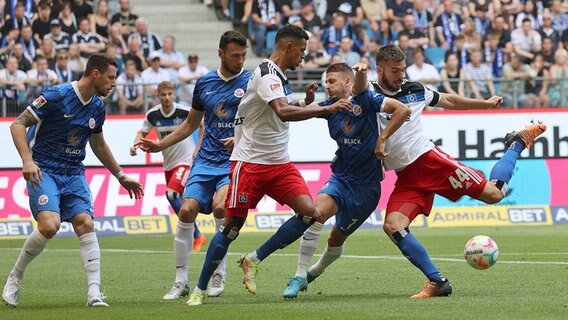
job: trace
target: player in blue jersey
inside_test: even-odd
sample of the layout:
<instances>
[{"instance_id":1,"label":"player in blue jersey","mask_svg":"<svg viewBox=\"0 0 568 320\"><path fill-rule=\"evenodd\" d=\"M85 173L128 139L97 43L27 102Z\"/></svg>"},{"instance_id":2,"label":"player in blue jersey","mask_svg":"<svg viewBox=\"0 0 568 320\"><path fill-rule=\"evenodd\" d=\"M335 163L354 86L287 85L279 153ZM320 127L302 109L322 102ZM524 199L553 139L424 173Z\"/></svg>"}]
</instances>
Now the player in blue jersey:
<instances>
[{"instance_id":1,"label":"player in blue jersey","mask_svg":"<svg viewBox=\"0 0 568 320\"><path fill-rule=\"evenodd\" d=\"M85 148L88 141L93 152L105 167L112 172L122 186L127 189L131 197L140 198L143 194L141 184L125 175L116 161L104 139L102 128L105 118L105 106L100 96L107 96L115 86L117 62L114 58L104 54L94 54L89 57L83 77L78 81L51 87L47 89L29 105L10 127L15 145L23 162L23 175L26 181L31 211L38 227L27 238L15 264L9 275L2 296L7 305L15 306L19 303L20 293L25 270L29 263L41 253L48 241L56 235L62 221L70 221L80 241L80 255L83 267L87 276L88 286L87 307L109 307L100 291L100 250L93 223L93 209L90 191L84 173L83 161L85 156Z\"/></svg>"},{"instance_id":2,"label":"player in blue jersey","mask_svg":"<svg viewBox=\"0 0 568 320\"><path fill-rule=\"evenodd\" d=\"M316 199L316 209L319 213L317 220L304 234L301 240L296 276L289 278L288 285L283 294L284 298L296 298L299 292L307 290L308 283L321 274L323 270L341 256L344 242L371 214L377 207L380 196L380 182L383 178L383 173L381 159L386 158L385 145L387 140L404 122L410 114L410 109L395 99L388 99L381 94L366 89L352 94L352 112L342 111L323 117L327 120L330 136L337 142L338 148L331 166L333 174L320 191ZM356 71L355 78L352 68L343 62L328 66L326 73L325 88L330 98L319 105L328 106L340 99L349 99L354 82L366 82L367 65L359 64L353 67ZM318 262L307 271L308 264L317 247L323 224L335 214L336 220L331 232L326 249ZM379 130L377 116L379 112L392 113L392 120L386 128Z\"/></svg>"},{"instance_id":3,"label":"player in blue jersey","mask_svg":"<svg viewBox=\"0 0 568 320\"><path fill-rule=\"evenodd\" d=\"M182 206L179 212L179 221L176 228L174 247L179 246L186 248L191 247L194 224L198 213L213 213L217 229L223 224L225 213L225 202L229 180L229 158L233 145L235 113L252 74L243 69L247 48L247 40L240 32L228 31L221 36L218 54L221 61L219 69L210 72L200 78L195 85L192 107L185 122L159 142L143 139L136 145L146 151L159 152L189 137L199 126L204 119L205 130L201 145L195 160L185 187ZM226 259L224 258L206 284L208 297L216 297L223 293L226 276ZM177 276L174 285L164 298L173 299L188 295L189 291L189 281L180 281ZM176 273L184 273L187 280L189 255L176 257Z\"/></svg>"}]
</instances>

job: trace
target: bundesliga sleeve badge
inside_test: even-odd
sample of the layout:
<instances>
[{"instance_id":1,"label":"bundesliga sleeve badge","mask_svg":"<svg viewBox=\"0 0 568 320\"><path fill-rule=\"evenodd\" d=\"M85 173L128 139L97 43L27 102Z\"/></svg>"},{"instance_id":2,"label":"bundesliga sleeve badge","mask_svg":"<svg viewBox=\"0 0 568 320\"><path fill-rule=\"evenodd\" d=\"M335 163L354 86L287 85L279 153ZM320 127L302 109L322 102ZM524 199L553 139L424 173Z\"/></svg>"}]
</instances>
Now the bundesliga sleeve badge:
<instances>
[{"instance_id":1,"label":"bundesliga sleeve badge","mask_svg":"<svg viewBox=\"0 0 568 320\"><path fill-rule=\"evenodd\" d=\"M34 108L39 109L48 101L42 96L44 95L41 95L35 99L31 104Z\"/></svg>"}]
</instances>

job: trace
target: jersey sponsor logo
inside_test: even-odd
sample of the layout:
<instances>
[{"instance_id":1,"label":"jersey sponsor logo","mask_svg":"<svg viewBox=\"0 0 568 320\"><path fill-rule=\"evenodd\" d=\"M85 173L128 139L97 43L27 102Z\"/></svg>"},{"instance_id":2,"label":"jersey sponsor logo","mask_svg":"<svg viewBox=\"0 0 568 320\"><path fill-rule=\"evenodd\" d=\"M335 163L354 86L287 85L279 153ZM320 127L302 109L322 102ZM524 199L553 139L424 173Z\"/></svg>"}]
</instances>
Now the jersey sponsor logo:
<instances>
[{"instance_id":1,"label":"jersey sponsor logo","mask_svg":"<svg viewBox=\"0 0 568 320\"><path fill-rule=\"evenodd\" d=\"M72 145L75 146L79 145L80 141L78 137L77 138L77 134L79 130L79 128L73 128L67 137L67 142Z\"/></svg>"},{"instance_id":2,"label":"jersey sponsor logo","mask_svg":"<svg viewBox=\"0 0 568 320\"><path fill-rule=\"evenodd\" d=\"M44 206L42 205L46 205L49 201L49 199L47 195L40 195L38 198L38 204Z\"/></svg>"},{"instance_id":3,"label":"jersey sponsor logo","mask_svg":"<svg viewBox=\"0 0 568 320\"><path fill-rule=\"evenodd\" d=\"M360 144L362 143L360 138L344 138L343 141L344 144Z\"/></svg>"},{"instance_id":4,"label":"jersey sponsor logo","mask_svg":"<svg viewBox=\"0 0 568 320\"><path fill-rule=\"evenodd\" d=\"M269 86L272 92L273 91L274 91L281 87L281 84L279 83L273 83L275 84L270 84L270 86Z\"/></svg>"},{"instance_id":5,"label":"jersey sponsor logo","mask_svg":"<svg viewBox=\"0 0 568 320\"><path fill-rule=\"evenodd\" d=\"M362 114L362 110L361 106L355 104L355 105L352 106L352 111L355 116L358 116Z\"/></svg>"},{"instance_id":6,"label":"jersey sponsor logo","mask_svg":"<svg viewBox=\"0 0 568 320\"><path fill-rule=\"evenodd\" d=\"M353 129L350 125L350 119L349 117L345 117L343 120L342 131L347 134L350 134L353 130Z\"/></svg>"},{"instance_id":7,"label":"jersey sponsor logo","mask_svg":"<svg viewBox=\"0 0 568 320\"><path fill-rule=\"evenodd\" d=\"M238 98L242 98L244 95L245 91L241 88L237 88L234 92L234 96Z\"/></svg>"},{"instance_id":8,"label":"jersey sponsor logo","mask_svg":"<svg viewBox=\"0 0 568 320\"><path fill-rule=\"evenodd\" d=\"M237 125L241 125L244 121L245 118L243 117L237 117L239 118L235 118L234 123L235 127Z\"/></svg>"},{"instance_id":9,"label":"jersey sponsor logo","mask_svg":"<svg viewBox=\"0 0 568 320\"><path fill-rule=\"evenodd\" d=\"M214 113L217 117L223 119L228 117L229 116L229 112L223 109L225 101L226 100L220 100L215 106Z\"/></svg>"},{"instance_id":10,"label":"jersey sponsor logo","mask_svg":"<svg viewBox=\"0 0 568 320\"><path fill-rule=\"evenodd\" d=\"M32 106L37 109L39 109L48 101L41 95L35 99L32 103Z\"/></svg>"},{"instance_id":11,"label":"jersey sponsor logo","mask_svg":"<svg viewBox=\"0 0 568 320\"><path fill-rule=\"evenodd\" d=\"M94 118L90 118L89 121L89 127L90 129L94 129L96 124L96 122Z\"/></svg>"}]
</instances>

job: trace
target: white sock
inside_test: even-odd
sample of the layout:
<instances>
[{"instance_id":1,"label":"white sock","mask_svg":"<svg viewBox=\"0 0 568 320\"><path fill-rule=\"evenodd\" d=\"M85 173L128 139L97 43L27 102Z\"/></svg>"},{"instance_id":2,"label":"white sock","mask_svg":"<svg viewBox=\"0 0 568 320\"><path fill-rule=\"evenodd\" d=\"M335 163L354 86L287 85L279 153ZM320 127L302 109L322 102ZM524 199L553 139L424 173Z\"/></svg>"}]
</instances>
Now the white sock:
<instances>
[{"instance_id":1,"label":"white sock","mask_svg":"<svg viewBox=\"0 0 568 320\"><path fill-rule=\"evenodd\" d=\"M12 275L18 279L22 280L23 278L24 272L28 264L40 254L45 247L49 240L46 238L36 229L29 235L25 242L14 266L11 272Z\"/></svg>"},{"instance_id":2,"label":"white sock","mask_svg":"<svg viewBox=\"0 0 568 320\"><path fill-rule=\"evenodd\" d=\"M219 273L222 275L223 279L226 279L226 264L227 256L226 254L218 266L215 271L215 273ZM224 222L224 218L215 218L216 232L222 226Z\"/></svg>"},{"instance_id":3,"label":"white sock","mask_svg":"<svg viewBox=\"0 0 568 320\"><path fill-rule=\"evenodd\" d=\"M310 272L315 276L319 275L330 265L342 255L343 249L343 245L336 247L331 247L327 246L324 252L318 261L310 268Z\"/></svg>"},{"instance_id":4,"label":"white sock","mask_svg":"<svg viewBox=\"0 0 568 320\"><path fill-rule=\"evenodd\" d=\"M88 296L96 296L100 294L100 250L98 240L95 232L90 232L84 234L79 237L80 243L80 257L87 277L88 287Z\"/></svg>"},{"instance_id":5,"label":"white sock","mask_svg":"<svg viewBox=\"0 0 568 320\"><path fill-rule=\"evenodd\" d=\"M179 282L188 283L188 270L189 260L190 254L192 250L194 237L194 223L189 223L178 221L177 224L176 231L174 239L174 257L176 272L175 283Z\"/></svg>"},{"instance_id":6,"label":"white sock","mask_svg":"<svg viewBox=\"0 0 568 320\"><path fill-rule=\"evenodd\" d=\"M301 239L298 259L297 266L296 276L301 277L305 279L307 278L307 269L309 265L311 259L315 253L317 248L323 226L323 223L316 222L305 231L303 236Z\"/></svg>"},{"instance_id":7,"label":"white sock","mask_svg":"<svg viewBox=\"0 0 568 320\"><path fill-rule=\"evenodd\" d=\"M229 17L230 15L230 13L229 9L224 9L223 12L225 16Z\"/></svg>"},{"instance_id":8,"label":"white sock","mask_svg":"<svg viewBox=\"0 0 568 320\"><path fill-rule=\"evenodd\" d=\"M247 256L253 263L258 264L262 261L257 257L257 252L256 250L248 254L247 255Z\"/></svg>"}]
</instances>

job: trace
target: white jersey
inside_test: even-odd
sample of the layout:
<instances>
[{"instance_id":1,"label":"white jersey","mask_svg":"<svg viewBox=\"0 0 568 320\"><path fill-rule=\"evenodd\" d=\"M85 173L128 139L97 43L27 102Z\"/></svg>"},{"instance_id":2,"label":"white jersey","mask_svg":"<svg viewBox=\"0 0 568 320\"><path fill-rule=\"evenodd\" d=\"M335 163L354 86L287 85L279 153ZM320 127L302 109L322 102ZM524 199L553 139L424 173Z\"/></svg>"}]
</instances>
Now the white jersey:
<instances>
[{"instance_id":1,"label":"white jersey","mask_svg":"<svg viewBox=\"0 0 568 320\"><path fill-rule=\"evenodd\" d=\"M386 151L390 153L384 161L385 170L394 170L398 171L403 169L429 150L433 149L435 145L425 136L420 118L425 107L437 104L439 97L439 93L435 91L430 90L420 83L409 81L404 81L400 90L396 92L391 92L379 86L378 83L373 83L374 90L381 92L387 97L391 97L410 107L411 113L403 125L387 139L386 146ZM378 118L381 131L387 126L392 116L392 114L380 113Z\"/></svg>"},{"instance_id":2,"label":"white jersey","mask_svg":"<svg viewBox=\"0 0 568 320\"><path fill-rule=\"evenodd\" d=\"M175 130L188 116L190 108L174 102L172 110L168 114L164 114L161 104L154 107L147 112L141 131L147 134L154 127L160 140ZM161 151L164 159L163 166L165 171L171 170L177 166L182 165L186 165L191 166L193 162L193 153L196 147L192 137L189 137Z\"/></svg>"},{"instance_id":3,"label":"white jersey","mask_svg":"<svg viewBox=\"0 0 568 320\"><path fill-rule=\"evenodd\" d=\"M235 145L230 160L261 164L282 164L290 161L288 150L289 134L289 124L280 120L268 103L273 100L284 97L291 103L291 91L287 77L281 69L271 60L265 59L255 70L253 76L248 84L247 90L240 103L235 119Z\"/></svg>"}]
</instances>

